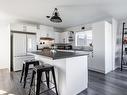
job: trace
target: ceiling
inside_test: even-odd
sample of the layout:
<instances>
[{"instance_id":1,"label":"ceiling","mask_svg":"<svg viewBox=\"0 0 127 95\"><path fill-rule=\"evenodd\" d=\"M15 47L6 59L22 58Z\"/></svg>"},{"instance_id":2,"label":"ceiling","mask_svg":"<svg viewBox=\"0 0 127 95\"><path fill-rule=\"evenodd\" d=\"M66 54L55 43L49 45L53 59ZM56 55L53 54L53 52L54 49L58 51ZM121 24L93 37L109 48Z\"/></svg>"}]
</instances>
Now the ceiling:
<instances>
[{"instance_id":1,"label":"ceiling","mask_svg":"<svg viewBox=\"0 0 127 95\"><path fill-rule=\"evenodd\" d=\"M61 28L65 28L69 27L83 24L92 22L110 17L114 17L118 19L125 18L127 15L127 0L0 0L0 17L2 16L5 18L18 21L26 21L31 23L35 23L48 25ZM48 15L52 15L52 13L55 7L57 7L60 13L61 19L62 17L63 22L58 24L59 23L53 23L49 21L50 20L45 17Z\"/></svg>"}]
</instances>

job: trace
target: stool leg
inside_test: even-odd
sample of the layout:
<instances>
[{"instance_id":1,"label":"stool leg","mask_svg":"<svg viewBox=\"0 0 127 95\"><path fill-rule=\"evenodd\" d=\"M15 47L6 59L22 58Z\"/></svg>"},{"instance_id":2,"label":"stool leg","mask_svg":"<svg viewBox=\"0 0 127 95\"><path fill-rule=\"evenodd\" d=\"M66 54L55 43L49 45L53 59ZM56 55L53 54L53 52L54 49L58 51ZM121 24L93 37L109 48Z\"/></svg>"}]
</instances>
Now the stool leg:
<instances>
[{"instance_id":1,"label":"stool leg","mask_svg":"<svg viewBox=\"0 0 127 95\"><path fill-rule=\"evenodd\" d=\"M47 86L49 89L49 71L44 72L46 73L46 78Z\"/></svg>"},{"instance_id":2,"label":"stool leg","mask_svg":"<svg viewBox=\"0 0 127 95\"><path fill-rule=\"evenodd\" d=\"M32 94L31 93L32 86L34 78L35 72L34 70L32 73L31 83L30 84L29 94L28 95Z\"/></svg>"},{"instance_id":3,"label":"stool leg","mask_svg":"<svg viewBox=\"0 0 127 95\"><path fill-rule=\"evenodd\" d=\"M23 66L21 74L20 82L21 84L22 80L24 72L24 63Z\"/></svg>"},{"instance_id":4,"label":"stool leg","mask_svg":"<svg viewBox=\"0 0 127 95\"><path fill-rule=\"evenodd\" d=\"M26 84L26 79L28 74L29 64L25 64L25 72L24 79L24 83L23 88L25 88Z\"/></svg>"},{"instance_id":5,"label":"stool leg","mask_svg":"<svg viewBox=\"0 0 127 95\"><path fill-rule=\"evenodd\" d=\"M42 72L38 72L37 70L36 75L35 88L35 95L39 95L40 93L40 86L41 80Z\"/></svg>"},{"instance_id":6,"label":"stool leg","mask_svg":"<svg viewBox=\"0 0 127 95\"><path fill-rule=\"evenodd\" d=\"M56 95L58 95L57 87L56 82L55 75L54 68L52 68L52 73L54 82L56 93Z\"/></svg>"}]
</instances>

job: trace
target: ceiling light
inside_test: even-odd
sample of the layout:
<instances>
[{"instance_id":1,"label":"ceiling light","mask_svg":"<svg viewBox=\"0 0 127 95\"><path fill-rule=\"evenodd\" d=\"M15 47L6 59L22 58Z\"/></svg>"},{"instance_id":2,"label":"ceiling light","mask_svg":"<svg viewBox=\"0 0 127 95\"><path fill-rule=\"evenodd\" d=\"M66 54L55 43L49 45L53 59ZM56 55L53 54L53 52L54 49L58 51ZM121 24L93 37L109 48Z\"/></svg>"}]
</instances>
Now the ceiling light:
<instances>
[{"instance_id":1,"label":"ceiling light","mask_svg":"<svg viewBox=\"0 0 127 95\"><path fill-rule=\"evenodd\" d=\"M57 8L55 8L53 13L51 17L49 16L45 16L48 18L50 18L50 21L55 23L59 23L62 22L62 19L61 19Z\"/></svg>"}]
</instances>

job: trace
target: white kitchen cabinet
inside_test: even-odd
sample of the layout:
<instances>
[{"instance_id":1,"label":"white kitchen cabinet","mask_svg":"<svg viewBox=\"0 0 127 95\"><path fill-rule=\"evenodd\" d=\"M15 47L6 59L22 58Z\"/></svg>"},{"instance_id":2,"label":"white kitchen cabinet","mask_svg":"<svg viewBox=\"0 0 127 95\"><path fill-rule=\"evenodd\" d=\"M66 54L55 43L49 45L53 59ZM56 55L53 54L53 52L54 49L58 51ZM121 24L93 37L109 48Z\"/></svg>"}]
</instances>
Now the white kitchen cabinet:
<instances>
[{"instance_id":1,"label":"white kitchen cabinet","mask_svg":"<svg viewBox=\"0 0 127 95\"><path fill-rule=\"evenodd\" d=\"M41 37L47 37L54 38L55 34L54 33L54 28L52 27L41 25L40 25L39 29L37 31L37 42L39 43Z\"/></svg>"},{"instance_id":2,"label":"white kitchen cabinet","mask_svg":"<svg viewBox=\"0 0 127 95\"><path fill-rule=\"evenodd\" d=\"M26 31L29 32L36 33L37 31L37 26L31 25L26 25Z\"/></svg>"},{"instance_id":3,"label":"white kitchen cabinet","mask_svg":"<svg viewBox=\"0 0 127 95\"><path fill-rule=\"evenodd\" d=\"M32 25L22 24L18 23L20 24L12 24L10 25L11 31L16 31L25 32L29 32L36 33L37 32L37 28L36 25Z\"/></svg>"},{"instance_id":4,"label":"white kitchen cabinet","mask_svg":"<svg viewBox=\"0 0 127 95\"><path fill-rule=\"evenodd\" d=\"M54 38L55 42L56 43L60 43L61 42L60 39L61 39L60 34L62 33L56 32L55 32L53 27L45 26L41 25L39 30L38 28L37 35L37 41L39 44L40 38L41 37L47 37ZM63 37L63 36L62 35L62 37ZM64 37L65 37L65 36L64 35Z\"/></svg>"},{"instance_id":5,"label":"white kitchen cabinet","mask_svg":"<svg viewBox=\"0 0 127 95\"><path fill-rule=\"evenodd\" d=\"M11 24L10 27L12 31L23 31L23 24Z\"/></svg>"},{"instance_id":6,"label":"white kitchen cabinet","mask_svg":"<svg viewBox=\"0 0 127 95\"><path fill-rule=\"evenodd\" d=\"M60 35L60 33L58 32L54 32L55 36L54 34L55 42L56 43L60 43L60 38L61 40Z\"/></svg>"},{"instance_id":7,"label":"white kitchen cabinet","mask_svg":"<svg viewBox=\"0 0 127 95\"><path fill-rule=\"evenodd\" d=\"M47 31L47 37L54 38L55 38L55 32L53 31Z\"/></svg>"},{"instance_id":8,"label":"white kitchen cabinet","mask_svg":"<svg viewBox=\"0 0 127 95\"><path fill-rule=\"evenodd\" d=\"M106 74L111 71L113 70L112 61L112 37L111 24L109 22L105 21L101 21L99 22L93 23L92 27L93 33L93 57L92 59L90 55L89 57L90 61L89 62L89 69L92 70Z\"/></svg>"},{"instance_id":9,"label":"white kitchen cabinet","mask_svg":"<svg viewBox=\"0 0 127 95\"><path fill-rule=\"evenodd\" d=\"M68 39L69 35L69 32L67 30L66 32L62 32L60 35L60 43L69 43Z\"/></svg>"},{"instance_id":10,"label":"white kitchen cabinet","mask_svg":"<svg viewBox=\"0 0 127 95\"><path fill-rule=\"evenodd\" d=\"M27 41L26 37L27 35L26 34L14 33L13 34L13 57L15 57L21 55L21 56L26 55L27 50L26 46L27 48L26 44L27 46L27 42L26 39Z\"/></svg>"},{"instance_id":11,"label":"white kitchen cabinet","mask_svg":"<svg viewBox=\"0 0 127 95\"><path fill-rule=\"evenodd\" d=\"M75 41L75 33L72 31L67 31L60 33L60 43L69 43L73 45L76 43L74 43Z\"/></svg>"},{"instance_id":12,"label":"white kitchen cabinet","mask_svg":"<svg viewBox=\"0 0 127 95\"><path fill-rule=\"evenodd\" d=\"M53 37L54 35L54 28L52 27L41 25L40 24L40 29L37 30L39 31L41 36L44 37Z\"/></svg>"},{"instance_id":13,"label":"white kitchen cabinet","mask_svg":"<svg viewBox=\"0 0 127 95\"><path fill-rule=\"evenodd\" d=\"M40 24L40 29L38 29L39 34L43 37L53 37L54 33L54 28L52 27L41 25Z\"/></svg>"}]
</instances>

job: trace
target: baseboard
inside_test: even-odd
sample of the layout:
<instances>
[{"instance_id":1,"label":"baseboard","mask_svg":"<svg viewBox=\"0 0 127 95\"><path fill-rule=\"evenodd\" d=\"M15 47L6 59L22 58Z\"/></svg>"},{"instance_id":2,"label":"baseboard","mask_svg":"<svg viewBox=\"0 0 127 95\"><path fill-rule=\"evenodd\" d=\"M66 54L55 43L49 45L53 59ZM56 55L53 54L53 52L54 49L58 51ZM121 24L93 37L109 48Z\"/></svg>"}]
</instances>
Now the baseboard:
<instances>
[{"instance_id":1,"label":"baseboard","mask_svg":"<svg viewBox=\"0 0 127 95\"><path fill-rule=\"evenodd\" d=\"M120 68L120 66L115 66L115 67L114 71L115 70L118 68Z\"/></svg>"},{"instance_id":2,"label":"baseboard","mask_svg":"<svg viewBox=\"0 0 127 95\"><path fill-rule=\"evenodd\" d=\"M105 74L105 71L93 68L90 68L88 67L89 70L94 71Z\"/></svg>"}]
</instances>

